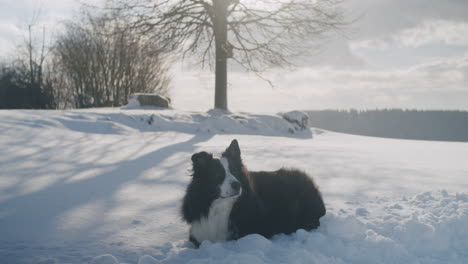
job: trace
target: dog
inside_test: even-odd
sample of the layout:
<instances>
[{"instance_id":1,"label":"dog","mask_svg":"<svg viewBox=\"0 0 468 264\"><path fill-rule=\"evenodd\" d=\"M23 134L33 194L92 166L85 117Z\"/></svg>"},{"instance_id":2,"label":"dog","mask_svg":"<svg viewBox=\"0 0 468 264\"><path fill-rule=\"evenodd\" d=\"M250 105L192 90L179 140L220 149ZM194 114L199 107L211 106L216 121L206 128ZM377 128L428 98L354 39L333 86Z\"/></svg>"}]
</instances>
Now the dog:
<instances>
[{"instance_id":1,"label":"dog","mask_svg":"<svg viewBox=\"0 0 468 264\"><path fill-rule=\"evenodd\" d=\"M299 229L311 230L317 228L320 224L319 220L327 212L320 191L310 176L300 170L283 168L275 171L267 171L249 172L243 164L238 142L235 138L218 159L209 153L203 151L192 155L192 178L186 190L181 209L183 220L190 225L190 231L189 240L197 247L205 240L217 242L237 239L250 234L258 234L268 238L280 233L289 234Z\"/></svg>"}]
</instances>

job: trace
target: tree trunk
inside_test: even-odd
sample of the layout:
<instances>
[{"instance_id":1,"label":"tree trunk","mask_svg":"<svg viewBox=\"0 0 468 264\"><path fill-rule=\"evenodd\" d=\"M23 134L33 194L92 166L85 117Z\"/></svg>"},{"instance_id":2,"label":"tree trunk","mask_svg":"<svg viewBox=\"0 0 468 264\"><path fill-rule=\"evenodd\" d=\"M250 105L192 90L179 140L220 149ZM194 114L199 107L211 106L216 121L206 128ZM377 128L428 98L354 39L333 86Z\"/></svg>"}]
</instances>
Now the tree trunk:
<instances>
[{"instance_id":1,"label":"tree trunk","mask_svg":"<svg viewBox=\"0 0 468 264\"><path fill-rule=\"evenodd\" d=\"M213 1L214 17L213 21L214 25L215 43L215 54L216 58L215 65L215 108L217 109L228 110L227 97L227 27L227 12L228 0L219 0L217 1Z\"/></svg>"},{"instance_id":2,"label":"tree trunk","mask_svg":"<svg viewBox=\"0 0 468 264\"><path fill-rule=\"evenodd\" d=\"M29 68L30 82L29 86L30 92L30 102L29 100L30 105L29 107L34 109L35 107L36 109L36 96L37 98L35 83L34 73L33 54L32 40L31 31L31 25L28 26L29 37L28 42Z\"/></svg>"}]
</instances>

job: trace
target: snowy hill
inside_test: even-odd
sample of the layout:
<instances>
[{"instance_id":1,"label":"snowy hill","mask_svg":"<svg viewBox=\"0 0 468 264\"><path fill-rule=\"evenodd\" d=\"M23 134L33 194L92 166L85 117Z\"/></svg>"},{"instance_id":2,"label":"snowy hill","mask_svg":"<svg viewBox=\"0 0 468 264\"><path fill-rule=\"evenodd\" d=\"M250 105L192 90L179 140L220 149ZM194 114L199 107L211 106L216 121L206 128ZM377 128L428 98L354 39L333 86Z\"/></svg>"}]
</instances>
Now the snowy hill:
<instances>
[{"instance_id":1,"label":"snowy hill","mask_svg":"<svg viewBox=\"0 0 468 264\"><path fill-rule=\"evenodd\" d=\"M0 111L0 257L1 263L223 263L468 263L468 150L468 143L418 141L375 138L312 130L298 131L297 127L274 115L228 114L216 111L197 113L163 110L90 109L70 111ZM239 139L245 163L250 170L276 169L282 166L300 168L312 175L321 188L328 210L320 228L312 232L301 230L290 236L280 235L270 240L254 235L226 243L203 243L200 249L193 249L187 242L187 226L181 221L179 213L180 199L189 180L190 156L200 150L221 153L233 138Z\"/></svg>"}]
</instances>

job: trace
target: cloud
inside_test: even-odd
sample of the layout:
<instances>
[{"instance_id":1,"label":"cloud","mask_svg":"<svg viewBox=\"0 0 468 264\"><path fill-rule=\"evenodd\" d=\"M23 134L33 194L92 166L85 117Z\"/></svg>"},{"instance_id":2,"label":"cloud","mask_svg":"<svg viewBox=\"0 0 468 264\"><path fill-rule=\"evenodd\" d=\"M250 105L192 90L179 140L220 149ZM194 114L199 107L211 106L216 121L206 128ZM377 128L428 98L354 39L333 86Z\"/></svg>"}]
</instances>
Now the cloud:
<instances>
[{"instance_id":1,"label":"cloud","mask_svg":"<svg viewBox=\"0 0 468 264\"><path fill-rule=\"evenodd\" d=\"M0 10L0 56L4 57L13 55L15 47L21 44L28 34L28 26L33 25L32 30L33 42L42 43L42 30L45 29L46 37L46 45L53 40L53 35L61 30L61 22L67 19L72 19L73 15L80 9L80 3L99 5L104 1L102 0L11 0L2 0L2 8Z\"/></svg>"},{"instance_id":2,"label":"cloud","mask_svg":"<svg viewBox=\"0 0 468 264\"><path fill-rule=\"evenodd\" d=\"M344 11L349 20L358 19L348 26L344 33L350 38L336 39L326 45L322 53L307 61L303 66L332 66L338 68L385 68L406 67L427 62L435 57L459 56L466 51L454 46L468 45L468 15L468 1L464 0L377 0L351 0L343 2Z\"/></svg>"},{"instance_id":3,"label":"cloud","mask_svg":"<svg viewBox=\"0 0 468 264\"><path fill-rule=\"evenodd\" d=\"M363 70L339 70L327 67L312 67L302 68L293 72L282 72L276 71L270 72L264 75L274 82L275 87L271 88L263 81L250 74L236 72L229 75L229 104L232 111L275 112L297 109L356 108L360 109L377 108L394 108L447 109L461 109L468 110L468 88L466 84L468 80L468 53L461 58L437 60L430 63L413 66L404 69L375 71ZM177 78L172 93L175 108L197 110L206 110L213 107L213 87L214 83L211 73L196 73L185 72L176 74Z\"/></svg>"},{"instance_id":4,"label":"cloud","mask_svg":"<svg viewBox=\"0 0 468 264\"><path fill-rule=\"evenodd\" d=\"M23 33L22 30L12 23L8 21L4 21L0 20L0 32L2 32L0 39L0 50L2 51L6 51L11 50L13 49L15 45L17 40L21 37ZM1 56L5 56L7 54L0 54Z\"/></svg>"},{"instance_id":5,"label":"cloud","mask_svg":"<svg viewBox=\"0 0 468 264\"><path fill-rule=\"evenodd\" d=\"M359 18L353 25L358 34L358 37L366 39L380 37L386 35L391 35L406 29L417 27L425 21L441 20L457 22L468 22L468 17L466 14L468 10L468 1L464 0L413 0L409 1L405 0L350 0L345 2L345 9L349 18Z\"/></svg>"},{"instance_id":6,"label":"cloud","mask_svg":"<svg viewBox=\"0 0 468 264\"><path fill-rule=\"evenodd\" d=\"M19 35L21 34L21 30L15 25L10 22L6 21L1 21L0 19L0 30L2 33L3 34L7 36L14 36Z\"/></svg>"},{"instance_id":7,"label":"cloud","mask_svg":"<svg viewBox=\"0 0 468 264\"><path fill-rule=\"evenodd\" d=\"M414 28L407 29L396 35L396 42L411 47L418 47L434 43L439 43L449 45L464 45L468 46L468 22L456 22L444 20L437 20L433 21L427 21Z\"/></svg>"},{"instance_id":8,"label":"cloud","mask_svg":"<svg viewBox=\"0 0 468 264\"><path fill-rule=\"evenodd\" d=\"M359 56L352 51L348 42L346 39L335 36L319 43L322 45L312 46L311 47L316 49L311 52L310 56L299 58L298 66L328 66L336 68L344 69L349 68L361 68L366 64L363 58Z\"/></svg>"},{"instance_id":9,"label":"cloud","mask_svg":"<svg viewBox=\"0 0 468 264\"><path fill-rule=\"evenodd\" d=\"M402 47L417 48L427 45L439 45L468 46L468 26L468 22L457 22L446 20L432 20L430 21L425 21L415 27L405 29L390 35L383 36L376 38L366 39L355 41L351 44L353 50L360 49L371 49L384 50L397 47L400 48Z\"/></svg>"}]
</instances>

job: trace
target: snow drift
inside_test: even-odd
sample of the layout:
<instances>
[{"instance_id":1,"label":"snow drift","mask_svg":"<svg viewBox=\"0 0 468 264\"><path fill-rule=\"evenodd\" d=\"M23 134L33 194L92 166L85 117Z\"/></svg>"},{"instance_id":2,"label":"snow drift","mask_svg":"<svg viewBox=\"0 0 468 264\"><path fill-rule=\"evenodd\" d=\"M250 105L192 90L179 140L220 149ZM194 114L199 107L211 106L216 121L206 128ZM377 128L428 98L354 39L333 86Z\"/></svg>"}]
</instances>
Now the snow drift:
<instances>
[{"instance_id":1,"label":"snow drift","mask_svg":"<svg viewBox=\"0 0 468 264\"><path fill-rule=\"evenodd\" d=\"M145 255L139 258L139 264L180 263L249 263L253 264L270 263L467 263L468 231L465 226L468 221L468 193L449 194L445 191L425 193L395 201L382 198L360 206L354 210L341 210L327 214L322 221L322 225L318 230L310 232L299 230L291 235L278 235L270 241L259 235L250 235L235 241L214 244L206 241L197 249L190 248L185 240L166 244L156 249L160 251L154 255ZM109 258L100 257L91 263L102 264L119 262L108 262Z\"/></svg>"},{"instance_id":2,"label":"snow drift","mask_svg":"<svg viewBox=\"0 0 468 264\"><path fill-rule=\"evenodd\" d=\"M71 111L0 111L0 263L141 263L453 263L468 263L468 232L465 227L468 220L468 162L468 143L461 143L400 140L355 136L323 131L312 135L312 129L297 131L297 124L292 124L275 115L259 115L212 111L205 113L159 110L88 109ZM180 201L189 179L190 156L199 150L221 153L234 137L240 141L244 161L250 170L276 169L283 166L300 168L312 175L321 189L327 208L327 213L320 228L311 232L300 230L290 236L280 235L268 240L256 235L224 243L204 243L200 249L193 249L187 242L187 227L181 220L179 214Z\"/></svg>"}]
</instances>

